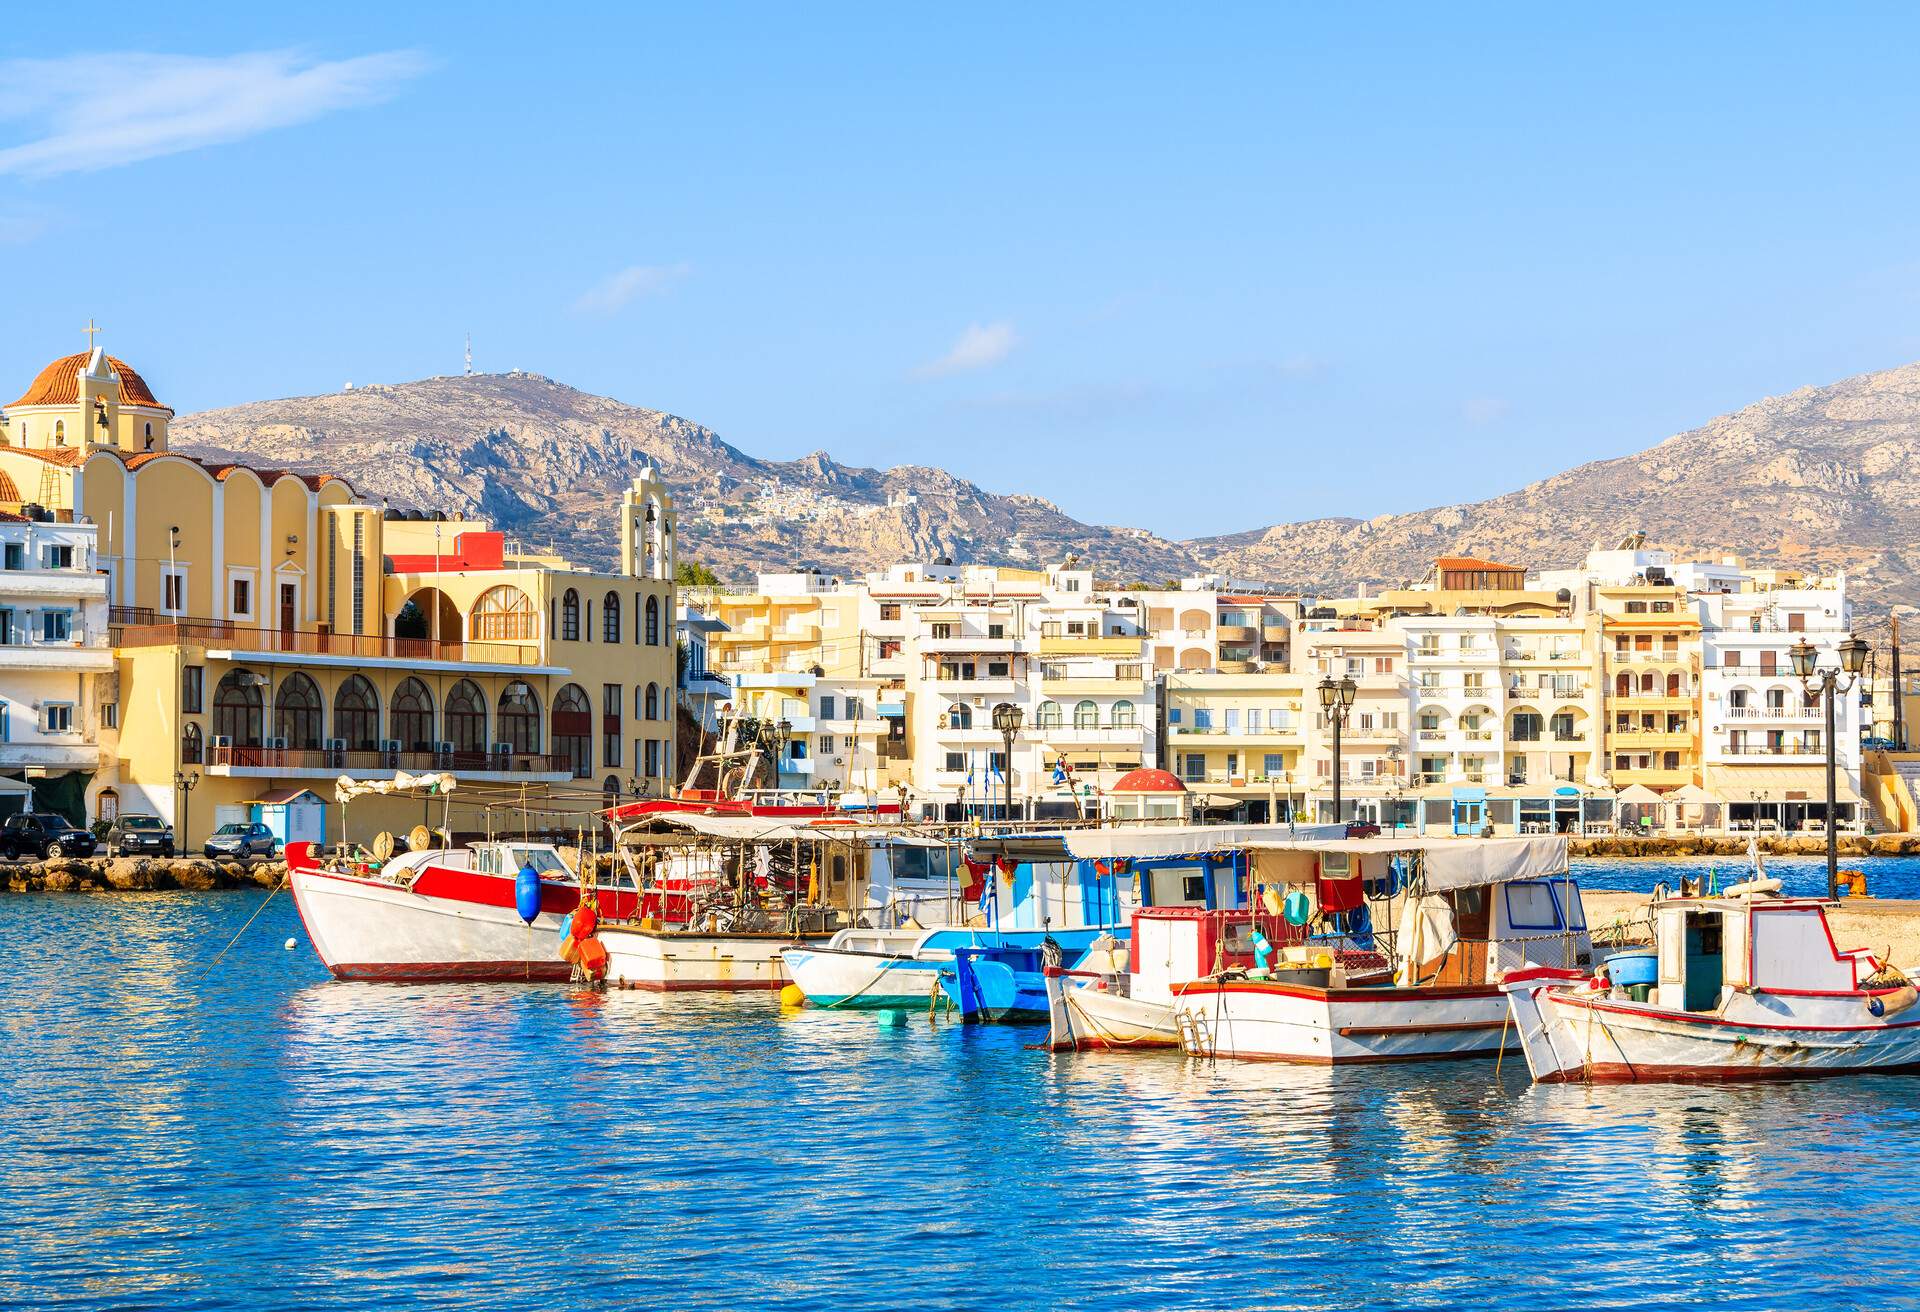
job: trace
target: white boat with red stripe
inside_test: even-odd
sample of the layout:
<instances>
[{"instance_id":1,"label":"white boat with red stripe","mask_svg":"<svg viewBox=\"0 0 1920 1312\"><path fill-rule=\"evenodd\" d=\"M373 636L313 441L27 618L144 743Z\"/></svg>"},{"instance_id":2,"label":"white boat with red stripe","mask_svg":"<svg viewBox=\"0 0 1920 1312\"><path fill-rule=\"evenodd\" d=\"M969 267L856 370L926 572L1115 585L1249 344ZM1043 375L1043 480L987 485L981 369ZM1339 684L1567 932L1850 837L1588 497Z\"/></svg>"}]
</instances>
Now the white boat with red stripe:
<instances>
[{"instance_id":1,"label":"white boat with red stripe","mask_svg":"<svg viewBox=\"0 0 1920 1312\"><path fill-rule=\"evenodd\" d=\"M343 861L322 863L310 842L293 842L286 847L289 885L310 940L327 969L338 979L400 981L566 981L573 968L557 954L561 920L580 903L580 881L554 845L530 842L485 842L467 847L406 852L380 864ZM528 865L540 879L540 911L531 925L516 910L515 878ZM631 915L638 902L635 889L614 884L593 890L603 915Z\"/></svg>"},{"instance_id":2,"label":"white boat with red stripe","mask_svg":"<svg viewBox=\"0 0 1920 1312\"><path fill-rule=\"evenodd\" d=\"M1544 968L1515 972L1502 985L1532 1078L1541 1082L1721 1081L1804 1077L1920 1067L1920 1013L1908 976L1858 949L1842 950L1832 934L1825 900L1772 897L1777 882L1768 880L1721 897L1662 899L1652 907L1653 947L1614 953L1594 973Z\"/></svg>"}]
</instances>

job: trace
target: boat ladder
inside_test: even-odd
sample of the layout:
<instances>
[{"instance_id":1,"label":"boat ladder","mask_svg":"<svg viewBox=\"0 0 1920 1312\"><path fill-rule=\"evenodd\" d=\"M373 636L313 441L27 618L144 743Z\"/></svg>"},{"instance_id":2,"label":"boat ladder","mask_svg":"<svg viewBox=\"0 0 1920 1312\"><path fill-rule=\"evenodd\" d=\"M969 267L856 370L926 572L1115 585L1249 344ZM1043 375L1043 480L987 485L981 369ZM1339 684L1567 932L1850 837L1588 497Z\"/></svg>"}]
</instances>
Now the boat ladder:
<instances>
[{"instance_id":1,"label":"boat ladder","mask_svg":"<svg viewBox=\"0 0 1920 1312\"><path fill-rule=\"evenodd\" d=\"M1211 1058L1217 1055L1214 1040L1206 1018L1194 1011L1182 1010L1175 1017L1176 1026L1182 1049L1190 1056Z\"/></svg>"}]
</instances>

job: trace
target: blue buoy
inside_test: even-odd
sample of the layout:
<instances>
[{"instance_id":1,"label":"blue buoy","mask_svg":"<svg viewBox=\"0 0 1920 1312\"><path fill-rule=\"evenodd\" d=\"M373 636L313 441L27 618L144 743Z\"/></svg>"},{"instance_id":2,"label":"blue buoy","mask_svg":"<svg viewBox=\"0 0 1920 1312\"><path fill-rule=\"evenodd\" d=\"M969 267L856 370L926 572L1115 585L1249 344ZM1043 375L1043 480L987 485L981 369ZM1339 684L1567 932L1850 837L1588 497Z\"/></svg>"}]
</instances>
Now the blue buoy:
<instances>
[{"instance_id":1,"label":"blue buoy","mask_svg":"<svg viewBox=\"0 0 1920 1312\"><path fill-rule=\"evenodd\" d=\"M515 899L517 912L524 921L530 924L536 919L540 911L541 899L541 885L538 874L530 863L519 869L515 883Z\"/></svg>"}]
</instances>

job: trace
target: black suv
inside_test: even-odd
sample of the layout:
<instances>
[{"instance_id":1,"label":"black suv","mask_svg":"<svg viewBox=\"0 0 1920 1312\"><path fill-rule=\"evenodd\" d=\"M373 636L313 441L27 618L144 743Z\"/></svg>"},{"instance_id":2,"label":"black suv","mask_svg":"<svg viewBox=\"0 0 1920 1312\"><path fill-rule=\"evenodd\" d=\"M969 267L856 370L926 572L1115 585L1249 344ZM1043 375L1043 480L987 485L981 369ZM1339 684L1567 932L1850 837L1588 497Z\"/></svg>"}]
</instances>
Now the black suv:
<instances>
[{"instance_id":1,"label":"black suv","mask_svg":"<svg viewBox=\"0 0 1920 1312\"><path fill-rule=\"evenodd\" d=\"M93 855L96 847L94 835L74 826L63 817L53 813L23 813L8 817L0 830L0 855L13 860L27 854L37 858Z\"/></svg>"},{"instance_id":2,"label":"black suv","mask_svg":"<svg viewBox=\"0 0 1920 1312\"><path fill-rule=\"evenodd\" d=\"M123 815L113 822L104 839L109 855L157 854L169 858L175 855L175 839L171 828L157 816L138 814Z\"/></svg>"}]
</instances>

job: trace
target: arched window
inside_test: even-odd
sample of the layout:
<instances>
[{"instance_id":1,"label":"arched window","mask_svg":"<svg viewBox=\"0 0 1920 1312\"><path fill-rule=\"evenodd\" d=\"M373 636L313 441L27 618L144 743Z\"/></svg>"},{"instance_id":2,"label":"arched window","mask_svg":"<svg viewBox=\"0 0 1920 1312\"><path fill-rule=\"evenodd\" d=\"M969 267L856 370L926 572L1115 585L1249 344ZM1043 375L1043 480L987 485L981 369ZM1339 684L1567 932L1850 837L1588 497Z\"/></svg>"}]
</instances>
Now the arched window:
<instances>
[{"instance_id":1,"label":"arched window","mask_svg":"<svg viewBox=\"0 0 1920 1312\"><path fill-rule=\"evenodd\" d=\"M497 729L500 741L507 744L511 752L535 754L541 752L541 708L537 693L524 681L515 680L502 691L497 713Z\"/></svg>"},{"instance_id":2,"label":"arched window","mask_svg":"<svg viewBox=\"0 0 1920 1312\"><path fill-rule=\"evenodd\" d=\"M335 692L333 712L333 737L344 740L348 751L375 751L379 745L379 704L377 692L366 678L356 674L343 681Z\"/></svg>"},{"instance_id":3,"label":"arched window","mask_svg":"<svg viewBox=\"0 0 1920 1312\"><path fill-rule=\"evenodd\" d=\"M1550 731L1554 739L1561 741L1573 740L1574 734L1574 717L1570 711L1561 711L1554 714L1549 721Z\"/></svg>"},{"instance_id":4,"label":"arched window","mask_svg":"<svg viewBox=\"0 0 1920 1312\"><path fill-rule=\"evenodd\" d=\"M1063 724L1063 714L1061 706L1055 701L1043 701L1037 709L1036 726L1041 729L1057 729Z\"/></svg>"},{"instance_id":5,"label":"arched window","mask_svg":"<svg viewBox=\"0 0 1920 1312\"><path fill-rule=\"evenodd\" d=\"M563 594L561 602L560 625L560 635L563 640L578 641L581 637L580 614L580 600L578 592L572 588L567 588Z\"/></svg>"},{"instance_id":6,"label":"arched window","mask_svg":"<svg viewBox=\"0 0 1920 1312\"><path fill-rule=\"evenodd\" d=\"M617 798L621 788L621 782L617 776L608 774L603 781L603 791L609 799Z\"/></svg>"},{"instance_id":7,"label":"arched window","mask_svg":"<svg viewBox=\"0 0 1920 1312\"><path fill-rule=\"evenodd\" d=\"M645 645L656 646L660 644L660 618L658 598L650 595L645 602Z\"/></svg>"},{"instance_id":8,"label":"arched window","mask_svg":"<svg viewBox=\"0 0 1920 1312\"><path fill-rule=\"evenodd\" d=\"M589 778L591 768L591 705L585 691L575 684L566 684L557 695L551 711L553 752L566 760L575 778Z\"/></svg>"},{"instance_id":9,"label":"arched window","mask_svg":"<svg viewBox=\"0 0 1920 1312\"><path fill-rule=\"evenodd\" d=\"M263 689L265 678L252 670L233 669L222 678L215 692L213 730L216 737L226 737L233 747L260 748L264 732Z\"/></svg>"},{"instance_id":10,"label":"arched window","mask_svg":"<svg viewBox=\"0 0 1920 1312\"><path fill-rule=\"evenodd\" d=\"M203 736L200 727L194 723L187 723L182 736L181 751L182 764L190 765L204 764Z\"/></svg>"},{"instance_id":11,"label":"arched window","mask_svg":"<svg viewBox=\"0 0 1920 1312\"><path fill-rule=\"evenodd\" d=\"M54 431L54 445L59 446L65 445L64 425L63 421L56 421Z\"/></svg>"},{"instance_id":12,"label":"arched window","mask_svg":"<svg viewBox=\"0 0 1920 1312\"><path fill-rule=\"evenodd\" d=\"M472 680L462 679L449 692L445 710L445 728L447 739L456 753L485 753L488 749L486 701L480 689Z\"/></svg>"},{"instance_id":13,"label":"arched window","mask_svg":"<svg viewBox=\"0 0 1920 1312\"><path fill-rule=\"evenodd\" d=\"M660 708L659 685L650 682L646 686L644 694L644 718L650 721L660 719Z\"/></svg>"},{"instance_id":14,"label":"arched window","mask_svg":"<svg viewBox=\"0 0 1920 1312\"><path fill-rule=\"evenodd\" d=\"M1130 729L1136 727L1136 713L1134 705L1129 701L1121 700L1114 703L1111 713L1111 726L1117 729Z\"/></svg>"},{"instance_id":15,"label":"arched window","mask_svg":"<svg viewBox=\"0 0 1920 1312\"><path fill-rule=\"evenodd\" d=\"M469 631L475 641L528 641L537 637L536 611L530 599L521 589L507 585L500 585L485 592L476 602L470 616Z\"/></svg>"},{"instance_id":16,"label":"arched window","mask_svg":"<svg viewBox=\"0 0 1920 1312\"><path fill-rule=\"evenodd\" d=\"M972 716L971 707L965 703L954 703L949 709L947 716L948 728L958 730L968 729L972 727Z\"/></svg>"},{"instance_id":17,"label":"arched window","mask_svg":"<svg viewBox=\"0 0 1920 1312\"><path fill-rule=\"evenodd\" d=\"M1100 725L1100 717L1098 705L1091 700L1082 700L1076 704L1074 715L1074 729L1097 729Z\"/></svg>"},{"instance_id":18,"label":"arched window","mask_svg":"<svg viewBox=\"0 0 1920 1312\"><path fill-rule=\"evenodd\" d=\"M281 680L274 699L274 737L283 739L290 750L315 750L320 748L323 726L323 701L318 687L307 674L295 670Z\"/></svg>"},{"instance_id":19,"label":"arched window","mask_svg":"<svg viewBox=\"0 0 1920 1312\"><path fill-rule=\"evenodd\" d=\"M616 591L611 590L606 593L603 603L603 639L609 643L617 643L621 641L622 618L620 597Z\"/></svg>"},{"instance_id":20,"label":"arched window","mask_svg":"<svg viewBox=\"0 0 1920 1312\"><path fill-rule=\"evenodd\" d=\"M432 752L435 746L432 692L419 678L409 677L397 686L392 696L389 711L389 736L399 741L402 750L412 752Z\"/></svg>"}]
</instances>

